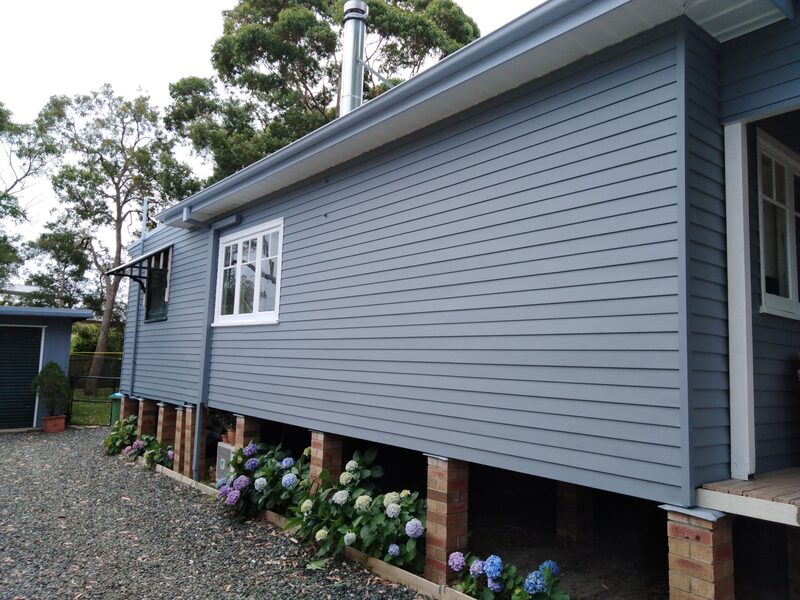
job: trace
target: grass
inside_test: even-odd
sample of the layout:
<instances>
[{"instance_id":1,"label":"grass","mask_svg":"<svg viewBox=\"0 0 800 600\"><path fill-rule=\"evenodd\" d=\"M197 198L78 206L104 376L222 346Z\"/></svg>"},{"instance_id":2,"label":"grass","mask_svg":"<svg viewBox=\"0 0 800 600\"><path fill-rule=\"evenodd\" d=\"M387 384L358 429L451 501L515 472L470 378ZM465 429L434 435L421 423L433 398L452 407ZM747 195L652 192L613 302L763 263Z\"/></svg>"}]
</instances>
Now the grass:
<instances>
[{"instance_id":1,"label":"grass","mask_svg":"<svg viewBox=\"0 0 800 600\"><path fill-rule=\"evenodd\" d=\"M87 396L82 388L78 388L74 390L71 413L70 424L75 425L107 425L110 423L112 402L108 401L109 395L115 390L112 388L99 388L94 396Z\"/></svg>"}]
</instances>

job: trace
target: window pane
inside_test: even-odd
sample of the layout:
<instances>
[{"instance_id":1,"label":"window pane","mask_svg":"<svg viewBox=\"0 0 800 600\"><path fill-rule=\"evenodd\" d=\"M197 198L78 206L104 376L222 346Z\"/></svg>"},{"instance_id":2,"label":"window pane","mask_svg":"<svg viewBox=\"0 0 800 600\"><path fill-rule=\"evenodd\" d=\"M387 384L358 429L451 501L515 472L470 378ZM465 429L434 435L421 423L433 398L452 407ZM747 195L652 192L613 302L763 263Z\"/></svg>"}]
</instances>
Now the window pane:
<instances>
[{"instance_id":1,"label":"window pane","mask_svg":"<svg viewBox=\"0 0 800 600\"><path fill-rule=\"evenodd\" d=\"M786 205L787 196L786 189L786 171L784 166L779 163L774 163L775 171L775 200L780 204L784 206Z\"/></svg>"},{"instance_id":2,"label":"window pane","mask_svg":"<svg viewBox=\"0 0 800 600\"><path fill-rule=\"evenodd\" d=\"M772 161L767 155L761 154L761 167L762 189L763 194L771 198L773 197L773 182Z\"/></svg>"},{"instance_id":3,"label":"window pane","mask_svg":"<svg viewBox=\"0 0 800 600\"><path fill-rule=\"evenodd\" d=\"M261 259L261 276L259 300L259 312L275 311L275 300L277 280L277 261L274 259Z\"/></svg>"},{"instance_id":4,"label":"window pane","mask_svg":"<svg viewBox=\"0 0 800 600\"><path fill-rule=\"evenodd\" d=\"M763 228L764 234L764 255L765 287L767 293L787 297L789 296L788 282L786 213L785 209L776 206L769 201L763 200L764 222Z\"/></svg>"},{"instance_id":5,"label":"window pane","mask_svg":"<svg viewBox=\"0 0 800 600\"><path fill-rule=\"evenodd\" d=\"M255 288L255 264L251 263L246 263L241 266L240 292L239 309L239 314L248 314L253 312Z\"/></svg>"},{"instance_id":6,"label":"window pane","mask_svg":"<svg viewBox=\"0 0 800 600\"><path fill-rule=\"evenodd\" d=\"M238 244L234 244L230 247L231 249L231 256L230 265L234 265L237 263L238 249L239 245Z\"/></svg>"},{"instance_id":7,"label":"window pane","mask_svg":"<svg viewBox=\"0 0 800 600\"><path fill-rule=\"evenodd\" d=\"M231 246L225 246L224 249L224 255L223 266L228 267L226 266L230 266L231 254Z\"/></svg>"},{"instance_id":8,"label":"window pane","mask_svg":"<svg viewBox=\"0 0 800 600\"><path fill-rule=\"evenodd\" d=\"M222 295L220 314L225 315L229 315L233 314L235 293L235 268L227 268L223 270Z\"/></svg>"}]
</instances>

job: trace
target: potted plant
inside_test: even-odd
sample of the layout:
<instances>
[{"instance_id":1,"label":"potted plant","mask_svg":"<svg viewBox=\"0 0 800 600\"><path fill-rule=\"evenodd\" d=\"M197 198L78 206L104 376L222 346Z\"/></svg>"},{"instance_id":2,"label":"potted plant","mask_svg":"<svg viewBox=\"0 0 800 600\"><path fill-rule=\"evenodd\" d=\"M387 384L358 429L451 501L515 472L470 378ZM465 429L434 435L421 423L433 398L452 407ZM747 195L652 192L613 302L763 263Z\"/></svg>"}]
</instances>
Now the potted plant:
<instances>
[{"instance_id":1,"label":"potted plant","mask_svg":"<svg viewBox=\"0 0 800 600\"><path fill-rule=\"evenodd\" d=\"M32 382L32 388L47 410L48 416L43 418L43 428L46 433L55 433L64 431L66 415L62 414L56 415L65 405L71 391L69 380L59 365L52 361L48 361Z\"/></svg>"}]
</instances>

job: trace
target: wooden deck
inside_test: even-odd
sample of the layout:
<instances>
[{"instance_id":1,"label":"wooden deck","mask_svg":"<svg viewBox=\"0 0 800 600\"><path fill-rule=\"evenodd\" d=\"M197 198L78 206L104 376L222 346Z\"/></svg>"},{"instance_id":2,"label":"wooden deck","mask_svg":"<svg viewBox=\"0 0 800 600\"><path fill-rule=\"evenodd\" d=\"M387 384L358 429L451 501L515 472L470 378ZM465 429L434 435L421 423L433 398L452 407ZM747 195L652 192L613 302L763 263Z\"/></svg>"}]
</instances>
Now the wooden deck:
<instances>
[{"instance_id":1,"label":"wooden deck","mask_svg":"<svg viewBox=\"0 0 800 600\"><path fill-rule=\"evenodd\" d=\"M697 490L697 503L702 507L796 526L800 526L800 468L784 470L756 475L748 481L736 480L728 480L706 484Z\"/></svg>"}]
</instances>

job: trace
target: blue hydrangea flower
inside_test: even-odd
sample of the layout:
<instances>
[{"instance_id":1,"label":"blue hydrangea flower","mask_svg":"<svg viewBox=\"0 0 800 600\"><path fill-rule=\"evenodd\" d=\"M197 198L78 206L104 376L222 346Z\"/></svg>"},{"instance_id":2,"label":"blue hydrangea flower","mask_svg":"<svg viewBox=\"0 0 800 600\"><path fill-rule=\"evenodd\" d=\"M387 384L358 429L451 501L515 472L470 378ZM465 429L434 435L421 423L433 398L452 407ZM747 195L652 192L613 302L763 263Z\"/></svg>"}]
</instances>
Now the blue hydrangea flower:
<instances>
[{"instance_id":1,"label":"blue hydrangea flower","mask_svg":"<svg viewBox=\"0 0 800 600\"><path fill-rule=\"evenodd\" d=\"M260 465L260 461L259 459L254 457L247 460L245 464L245 468L248 470L254 470Z\"/></svg>"},{"instance_id":2,"label":"blue hydrangea flower","mask_svg":"<svg viewBox=\"0 0 800 600\"><path fill-rule=\"evenodd\" d=\"M397 518L401 512L401 508L399 504L390 504L385 511L386 516L390 518Z\"/></svg>"},{"instance_id":3,"label":"blue hydrangea flower","mask_svg":"<svg viewBox=\"0 0 800 600\"><path fill-rule=\"evenodd\" d=\"M558 565L554 561L550 560L546 560L540 565L538 570L543 573L548 567L552 576L558 576L560 573L560 569Z\"/></svg>"},{"instance_id":4,"label":"blue hydrangea flower","mask_svg":"<svg viewBox=\"0 0 800 600\"><path fill-rule=\"evenodd\" d=\"M285 457L281 462L281 467L284 469L289 469L294 466L295 462L295 460L291 457Z\"/></svg>"},{"instance_id":5,"label":"blue hydrangea flower","mask_svg":"<svg viewBox=\"0 0 800 600\"><path fill-rule=\"evenodd\" d=\"M233 488L238 491L240 491L246 488L250 485L250 478L244 475L240 475L242 476L237 477L233 484Z\"/></svg>"},{"instance_id":6,"label":"blue hydrangea flower","mask_svg":"<svg viewBox=\"0 0 800 600\"><path fill-rule=\"evenodd\" d=\"M227 478L222 477L224 478L221 478L217 479L215 486L218 490L224 486L227 482Z\"/></svg>"},{"instance_id":7,"label":"blue hydrangea flower","mask_svg":"<svg viewBox=\"0 0 800 600\"><path fill-rule=\"evenodd\" d=\"M260 477L255 480L254 485L255 490L259 492L263 491L267 485L267 481L264 477Z\"/></svg>"},{"instance_id":8,"label":"blue hydrangea flower","mask_svg":"<svg viewBox=\"0 0 800 600\"><path fill-rule=\"evenodd\" d=\"M397 557L400 553L400 549L398 545L393 543L389 545L388 550L388 554L393 557Z\"/></svg>"},{"instance_id":9,"label":"blue hydrangea flower","mask_svg":"<svg viewBox=\"0 0 800 600\"><path fill-rule=\"evenodd\" d=\"M230 487L226 484L219 488L219 489L217 493L217 498L218 500L222 500L224 498L228 495L230 491Z\"/></svg>"},{"instance_id":10,"label":"blue hydrangea flower","mask_svg":"<svg viewBox=\"0 0 800 600\"><path fill-rule=\"evenodd\" d=\"M448 560L448 564L451 569L455 572L460 572L464 569L465 565L465 558L462 552L454 552L450 554Z\"/></svg>"},{"instance_id":11,"label":"blue hydrangea flower","mask_svg":"<svg viewBox=\"0 0 800 600\"><path fill-rule=\"evenodd\" d=\"M344 538L344 542L346 546L351 546L356 540L357 535L353 532L349 532L345 534Z\"/></svg>"},{"instance_id":12,"label":"blue hydrangea flower","mask_svg":"<svg viewBox=\"0 0 800 600\"><path fill-rule=\"evenodd\" d=\"M244 447L243 452L244 456L249 457L251 457L255 455L257 451L257 447L255 443L251 441L251 443Z\"/></svg>"},{"instance_id":13,"label":"blue hydrangea flower","mask_svg":"<svg viewBox=\"0 0 800 600\"><path fill-rule=\"evenodd\" d=\"M292 473L287 473L282 477L281 484L285 489L292 489L298 484L298 479L296 475Z\"/></svg>"},{"instance_id":14,"label":"blue hydrangea flower","mask_svg":"<svg viewBox=\"0 0 800 600\"><path fill-rule=\"evenodd\" d=\"M487 587L493 592L498 593L502 591L504 587L504 585L502 582L493 580L490 577L487 581Z\"/></svg>"},{"instance_id":15,"label":"blue hydrangea flower","mask_svg":"<svg viewBox=\"0 0 800 600\"><path fill-rule=\"evenodd\" d=\"M407 535L411 538L415 539L421 537L424 532L424 528L420 520L415 518L413 518L407 522L405 526L405 531Z\"/></svg>"},{"instance_id":16,"label":"blue hydrangea flower","mask_svg":"<svg viewBox=\"0 0 800 600\"><path fill-rule=\"evenodd\" d=\"M473 561L471 565L469 570L472 577L476 578L484 574L484 562L478 559L478 560Z\"/></svg>"},{"instance_id":17,"label":"blue hydrangea flower","mask_svg":"<svg viewBox=\"0 0 800 600\"><path fill-rule=\"evenodd\" d=\"M546 582L544 577L540 571L532 571L526 578L523 585L523 589L529 594L534 595L538 593L542 593L546 591Z\"/></svg>"},{"instance_id":18,"label":"blue hydrangea flower","mask_svg":"<svg viewBox=\"0 0 800 600\"><path fill-rule=\"evenodd\" d=\"M240 491L236 489L232 489L227 495L225 500L225 504L232 506L236 504L240 496Z\"/></svg>"},{"instance_id":19,"label":"blue hydrangea flower","mask_svg":"<svg viewBox=\"0 0 800 600\"><path fill-rule=\"evenodd\" d=\"M484 562L484 571L489 579L496 579L500 577L503 569L503 561L498 555L490 555Z\"/></svg>"}]
</instances>

